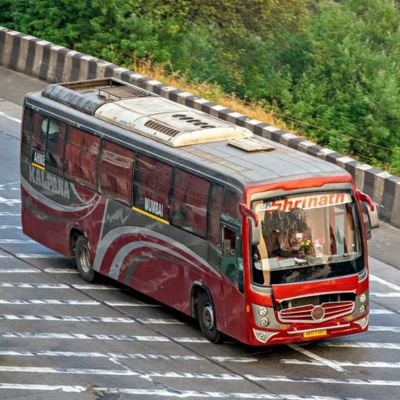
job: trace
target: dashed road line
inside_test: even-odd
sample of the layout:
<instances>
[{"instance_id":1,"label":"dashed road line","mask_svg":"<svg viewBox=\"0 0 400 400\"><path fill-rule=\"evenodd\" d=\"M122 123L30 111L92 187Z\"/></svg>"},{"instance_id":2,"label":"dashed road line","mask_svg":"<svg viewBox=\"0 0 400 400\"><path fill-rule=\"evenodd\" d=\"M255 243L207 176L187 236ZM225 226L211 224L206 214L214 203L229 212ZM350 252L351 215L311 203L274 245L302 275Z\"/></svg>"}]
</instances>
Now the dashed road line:
<instances>
[{"instance_id":1,"label":"dashed road line","mask_svg":"<svg viewBox=\"0 0 400 400\"><path fill-rule=\"evenodd\" d=\"M120 291L124 291L128 290L128 289L111 286L100 285L92 284L91 285L73 284L70 285L62 283L63 284L49 283L38 283L16 282L0 282L0 288L12 288L29 289L54 290L52 289L59 290L69 290L73 289L84 290L93 290Z\"/></svg>"},{"instance_id":2,"label":"dashed road line","mask_svg":"<svg viewBox=\"0 0 400 400\"><path fill-rule=\"evenodd\" d=\"M0 117L2 117L10 120L17 123L21 124L21 119L16 118L9 115L4 112L0 111Z\"/></svg>"},{"instance_id":3,"label":"dashed road line","mask_svg":"<svg viewBox=\"0 0 400 400\"><path fill-rule=\"evenodd\" d=\"M372 281L377 282L393 290L398 291L400 292L400 286L397 285L387 281L373 274L370 274L370 281Z\"/></svg>"},{"instance_id":4,"label":"dashed road line","mask_svg":"<svg viewBox=\"0 0 400 400\"><path fill-rule=\"evenodd\" d=\"M383 349L396 350L400 350L400 343L380 342L320 342L316 344L319 347L342 348L359 348L366 349L364 348L375 349Z\"/></svg>"},{"instance_id":5,"label":"dashed road line","mask_svg":"<svg viewBox=\"0 0 400 400\"><path fill-rule=\"evenodd\" d=\"M288 376L262 375L255 375L249 374L241 375L234 373L212 373L167 371L163 372L157 371L147 371L133 370L128 368L115 370L111 369L83 368L62 368L50 367L20 366L22 365L12 366L0 366L0 372L12 373L13 372L23 373L50 374L80 375L119 376L129 376L147 380L154 378L202 380L233 381L242 381L245 379L255 382L273 382L319 384L332 384L362 386L400 386L400 381L382 380L346 379L322 378L308 378L298 377L292 378Z\"/></svg>"},{"instance_id":6,"label":"dashed road line","mask_svg":"<svg viewBox=\"0 0 400 400\"><path fill-rule=\"evenodd\" d=\"M370 295L371 297L386 298L396 298L400 297L400 292L391 292L383 293L371 292Z\"/></svg>"},{"instance_id":7,"label":"dashed road line","mask_svg":"<svg viewBox=\"0 0 400 400\"><path fill-rule=\"evenodd\" d=\"M343 361L335 361L336 364L342 367L346 367L369 368L373 368L396 369L400 368L400 362L373 362L365 361L361 362ZM323 366L326 364L314 360L312 361L306 361L295 359L281 359L280 362L284 364L300 365L315 366Z\"/></svg>"},{"instance_id":8,"label":"dashed road line","mask_svg":"<svg viewBox=\"0 0 400 400\"><path fill-rule=\"evenodd\" d=\"M0 217L20 217L21 215L21 213L5 212L0 212Z\"/></svg>"},{"instance_id":9,"label":"dashed road line","mask_svg":"<svg viewBox=\"0 0 400 400\"><path fill-rule=\"evenodd\" d=\"M305 349L298 345L294 344L288 344L287 346L293 350L294 350L306 356L319 362L324 365L329 367L339 372L344 372L344 369L334 361L324 358L310 351Z\"/></svg>"},{"instance_id":10,"label":"dashed road line","mask_svg":"<svg viewBox=\"0 0 400 400\"><path fill-rule=\"evenodd\" d=\"M370 325L368 329L371 332L387 332L400 333L400 327L386 326L380 326Z\"/></svg>"},{"instance_id":11,"label":"dashed road line","mask_svg":"<svg viewBox=\"0 0 400 400\"><path fill-rule=\"evenodd\" d=\"M169 338L162 336L132 335L118 335L98 334L72 333L34 332L0 332L0 338L15 338L33 340L31 339L56 340L89 340L112 341L153 342L170 342L172 341L180 343L194 343L211 344L208 340L202 337L175 337Z\"/></svg>"},{"instance_id":12,"label":"dashed road line","mask_svg":"<svg viewBox=\"0 0 400 400\"><path fill-rule=\"evenodd\" d=\"M5 357L52 357L56 358L60 357L73 358L103 358L139 360L162 361L208 361L208 358L198 355L157 354L129 353L116 353L84 352L62 351L20 351L7 350L3 351L0 351L0 356ZM257 358L242 356L235 357L223 356L211 356L210 358L221 363L252 363L260 361Z\"/></svg>"},{"instance_id":13,"label":"dashed road line","mask_svg":"<svg viewBox=\"0 0 400 400\"><path fill-rule=\"evenodd\" d=\"M95 323L117 323L130 324L138 322L147 325L183 325L185 323L174 319L148 318L140 318L118 317L101 317L79 316L70 316L44 315L0 314L0 320L13 321L35 321L58 322L72 322Z\"/></svg>"}]
</instances>

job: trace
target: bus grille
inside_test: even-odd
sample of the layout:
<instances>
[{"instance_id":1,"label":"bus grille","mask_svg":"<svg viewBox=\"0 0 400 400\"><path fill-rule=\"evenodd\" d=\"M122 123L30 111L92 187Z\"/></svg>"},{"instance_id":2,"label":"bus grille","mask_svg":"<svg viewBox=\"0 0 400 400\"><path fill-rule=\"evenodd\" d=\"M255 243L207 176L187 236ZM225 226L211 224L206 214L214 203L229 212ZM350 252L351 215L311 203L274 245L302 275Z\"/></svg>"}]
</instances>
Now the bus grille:
<instances>
[{"instance_id":1,"label":"bus grille","mask_svg":"<svg viewBox=\"0 0 400 400\"><path fill-rule=\"evenodd\" d=\"M347 315L353 312L355 303L352 301L340 301L338 302L323 303L320 305L314 305L310 304L302 306L284 309L278 312L280 321L287 323L306 323L321 322Z\"/></svg>"}]
</instances>

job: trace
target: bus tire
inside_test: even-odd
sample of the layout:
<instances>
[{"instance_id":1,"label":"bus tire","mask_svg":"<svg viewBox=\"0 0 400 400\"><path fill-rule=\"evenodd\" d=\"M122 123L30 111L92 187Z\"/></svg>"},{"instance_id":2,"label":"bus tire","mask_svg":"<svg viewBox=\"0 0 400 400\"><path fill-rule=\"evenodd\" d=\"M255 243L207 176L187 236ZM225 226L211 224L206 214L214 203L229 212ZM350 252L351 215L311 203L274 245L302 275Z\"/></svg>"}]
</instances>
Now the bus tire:
<instances>
[{"instance_id":1,"label":"bus tire","mask_svg":"<svg viewBox=\"0 0 400 400\"><path fill-rule=\"evenodd\" d=\"M90 252L88 246L87 240L81 235L76 239L75 250L75 256L77 268L80 275L84 280L90 283L94 282L95 276L95 272L92 267L90 260Z\"/></svg>"},{"instance_id":2,"label":"bus tire","mask_svg":"<svg viewBox=\"0 0 400 400\"><path fill-rule=\"evenodd\" d=\"M215 343L219 343L221 340L221 333L217 330L215 312L212 300L208 294L204 292L199 294L197 314L200 327L203 334L210 342Z\"/></svg>"}]
</instances>

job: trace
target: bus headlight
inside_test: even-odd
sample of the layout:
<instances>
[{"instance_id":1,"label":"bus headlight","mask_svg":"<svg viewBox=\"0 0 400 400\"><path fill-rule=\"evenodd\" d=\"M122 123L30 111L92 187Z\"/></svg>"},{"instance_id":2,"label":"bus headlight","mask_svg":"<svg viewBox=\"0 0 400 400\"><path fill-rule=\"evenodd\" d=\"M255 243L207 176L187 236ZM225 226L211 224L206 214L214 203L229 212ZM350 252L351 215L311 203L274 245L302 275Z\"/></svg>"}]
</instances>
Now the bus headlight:
<instances>
[{"instance_id":1,"label":"bus headlight","mask_svg":"<svg viewBox=\"0 0 400 400\"><path fill-rule=\"evenodd\" d=\"M268 318L264 317L266 318L261 318L260 323L261 326L264 327L268 326L270 322Z\"/></svg>"},{"instance_id":2,"label":"bus headlight","mask_svg":"<svg viewBox=\"0 0 400 400\"><path fill-rule=\"evenodd\" d=\"M258 313L260 316L264 316L267 315L268 311L269 310L265 307L260 306L258 309Z\"/></svg>"},{"instance_id":3,"label":"bus headlight","mask_svg":"<svg viewBox=\"0 0 400 400\"><path fill-rule=\"evenodd\" d=\"M364 314L366 310L366 307L363 303L359 308L359 310L360 314Z\"/></svg>"},{"instance_id":4,"label":"bus headlight","mask_svg":"<svg viewBox=\"0 0 400 400\"><path fill-rule=\"evenodd\" d=\"M365 303L367 299L367 297L365 293L361 294L359 298L361 303Z\"/></svg>"}]
</instances>

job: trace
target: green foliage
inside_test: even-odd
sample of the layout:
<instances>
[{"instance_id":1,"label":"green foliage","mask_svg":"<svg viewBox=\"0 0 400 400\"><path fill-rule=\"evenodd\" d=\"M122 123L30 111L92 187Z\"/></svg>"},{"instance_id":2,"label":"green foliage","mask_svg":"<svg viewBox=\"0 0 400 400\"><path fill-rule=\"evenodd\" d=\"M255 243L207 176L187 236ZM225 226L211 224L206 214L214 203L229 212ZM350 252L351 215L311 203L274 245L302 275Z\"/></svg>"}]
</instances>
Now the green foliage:
<instances>
[{"instance_id":1,"label":"green foliage","mask_svg":"<svg viewBox=\"0 0 400 400\"><path fill-rule=\"evenodd\" d=\"M194 81L208 81L220 85L222 89L246 99L257 100L287 117L287 121L319 143L400 174L400 68L400 16L398 0L138 0L128 0L124 2L93 0L0 0L0 24L126 66L133 66L137 61L146 60L161 64L169 71L183 74Z\"/></svg>"}]
</instances>

